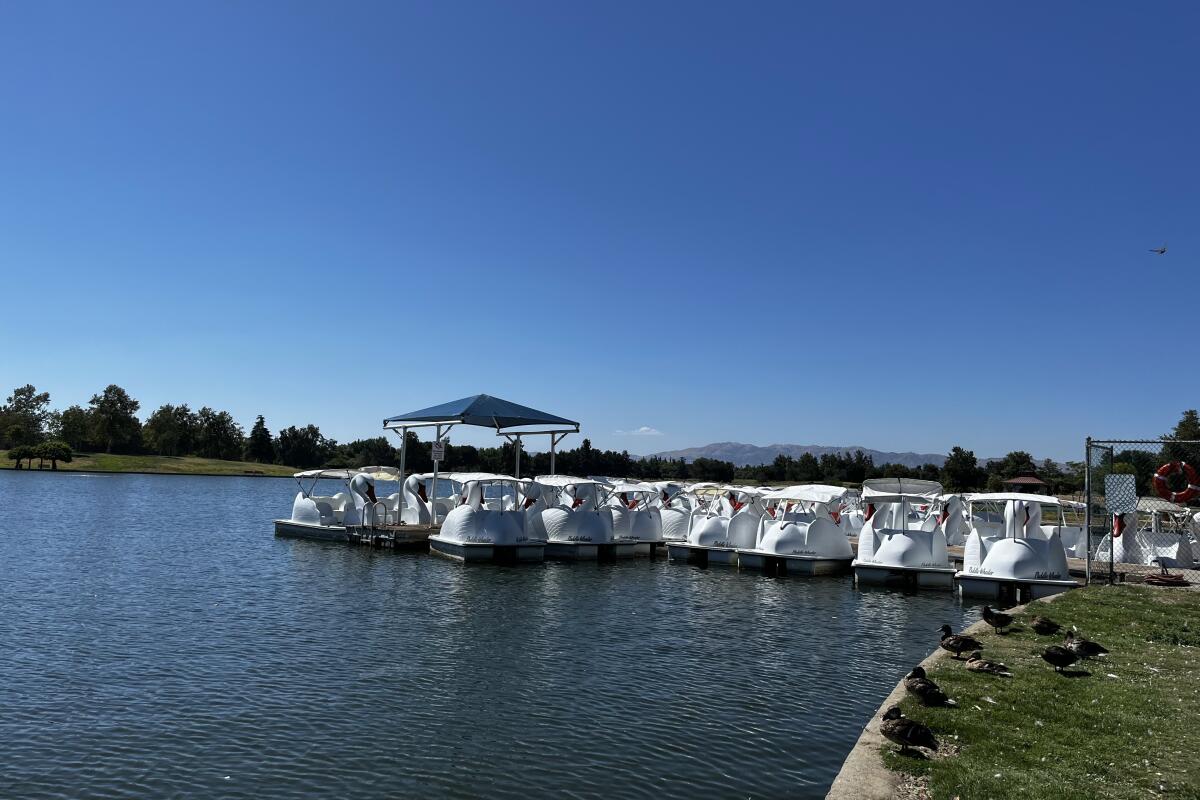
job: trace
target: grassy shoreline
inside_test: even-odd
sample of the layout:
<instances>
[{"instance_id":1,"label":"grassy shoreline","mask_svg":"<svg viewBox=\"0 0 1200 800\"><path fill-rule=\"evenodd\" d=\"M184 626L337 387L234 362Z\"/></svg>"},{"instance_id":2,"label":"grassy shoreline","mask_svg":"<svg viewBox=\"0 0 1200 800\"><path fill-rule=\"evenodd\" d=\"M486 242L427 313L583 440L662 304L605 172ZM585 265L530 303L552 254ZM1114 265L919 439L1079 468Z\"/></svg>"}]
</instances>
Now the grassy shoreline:
<instances>
[{"instance_id":1,"label":"grassy shoreline","mask_svg":"<svg viewBox=\"0 0 1200 800\"><path fill-rule=\"evenodd\" d=\"M298 470L289 466L193 457L175 457L152 455L126 455L95 453L75 453L71 463L59 462L58 472L79 472L208 476L275 477L289 477ZM0 469L14 469L14 462L8 459L7 451L0 450ZM42 472L51 472L50 465L47 461ZM38 472L36 458L32 472Z\"/></svg>"},{"instance_id":2,"label":"grassy shoreline","mask_svg":"<svg viewBox=\"0 0 1200 800\"><path fill-rule=\"evenodd\" d=\"M957 708L924 708L909 696L900 704L905 715L929 725L943 746L932 761L900 755L892 745L883 746L883 762L892 771L923 779L934 798L1043 798L1057 800L1141 797L1200 797L1200 766L1189 743L1200 713L1200 592L1132 586L1094 586L1070 592L1051 603L1032 602L1005 636L989 632L975 635L984 645L984 658L1006 663L1015 675L1009 680L967 672L960 661L941 659L928 674L959 704ZM1039 613L1104 644L1111 652L1106 659L1076 664L1066 676L1058 674L1039 656L1046 646L1061 643L1062 636L1036 636L1026 621Z\"/></svg>"}]
</instances>

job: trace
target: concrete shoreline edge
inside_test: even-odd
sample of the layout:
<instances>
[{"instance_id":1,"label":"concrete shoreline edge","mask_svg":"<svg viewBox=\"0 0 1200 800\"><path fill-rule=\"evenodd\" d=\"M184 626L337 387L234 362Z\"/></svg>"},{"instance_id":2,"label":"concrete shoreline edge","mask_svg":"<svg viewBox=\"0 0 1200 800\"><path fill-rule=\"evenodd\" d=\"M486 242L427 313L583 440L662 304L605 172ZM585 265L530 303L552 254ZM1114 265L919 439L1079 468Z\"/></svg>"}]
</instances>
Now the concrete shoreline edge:
<instances>
[{"instance_id":1,"label":"concrete shoreline edge","mask_svg":"<svg viewBox=\"0 0 1200 800\"><path fill-rule=\"evenodd\" d=\"M845 759L826 796L826 800L892 800L905 777L888 769L883 762L880 749L889 743L879 731L880 717L886 709L904 699L906 693L902 676L891 692L872 715L855 744ZM928 670L934 663L951 657L950 653L935 645L934 651L919 663ZM981 620L966 628L963 632L972 635L989 631L991 627ZM1018 614L1024 612L1026 605L1005 609L1005 613ZM1053 602L1062 593L1038 600L1040 602Z\"/></svg>"}]
</instances>

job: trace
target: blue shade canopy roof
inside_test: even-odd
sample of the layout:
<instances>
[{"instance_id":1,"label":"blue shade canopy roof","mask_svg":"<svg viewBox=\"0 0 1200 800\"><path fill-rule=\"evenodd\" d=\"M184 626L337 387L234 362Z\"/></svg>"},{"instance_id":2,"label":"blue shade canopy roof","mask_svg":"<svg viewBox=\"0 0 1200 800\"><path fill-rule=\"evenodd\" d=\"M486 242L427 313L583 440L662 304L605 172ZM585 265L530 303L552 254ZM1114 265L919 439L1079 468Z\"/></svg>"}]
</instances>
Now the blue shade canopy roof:
<instances>
[{"instance_id":1,"label":"blue shade canopy roof","mask_svg":"<svg viewBox=\"0 0 1200 800\"><path fill-rule=\"evenodd\" d=\"M428 408L384 419L384 427L438 423L457 423L487 427L504 428L527 426L569 426L577 430L580 423L485 394L479 394Z\"/></svg>"}]
</instances>

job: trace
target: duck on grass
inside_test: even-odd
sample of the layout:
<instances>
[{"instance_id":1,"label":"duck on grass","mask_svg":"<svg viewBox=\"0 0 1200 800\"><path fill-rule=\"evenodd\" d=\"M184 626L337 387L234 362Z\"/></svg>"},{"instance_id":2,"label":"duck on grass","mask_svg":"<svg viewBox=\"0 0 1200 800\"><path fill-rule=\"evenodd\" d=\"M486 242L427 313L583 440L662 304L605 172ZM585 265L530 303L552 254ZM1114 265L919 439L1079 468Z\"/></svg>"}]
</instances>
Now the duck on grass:
<instances>
[{"instance_id":1,"label":"duck on grass","mask_svg":"<svg viewBox=\"0 0 1200 800\"><path fill-rule=\"evenodd\" d=\"M927 777L933 798L1015 797L1051 800L1141 797L1200 797L1200 774L1192 750L1180 738L1200 721L1200 691L1195 691L1195 678L1200 672L1200 593L1132 586L1092 586L1062 595L1051 604L1036 602L1013 614L1006 633L957 634L945 629L941 647L956 656L935 662L917 675L958 705L931 704L911 686L890 723L879 730L899 747L883 747L884 765L897 772ZM913 725L921 725L939 748L920 752L922 736ZM973 638L979 646L969 646L953 637Z\"/></svg>"}]
</instances>

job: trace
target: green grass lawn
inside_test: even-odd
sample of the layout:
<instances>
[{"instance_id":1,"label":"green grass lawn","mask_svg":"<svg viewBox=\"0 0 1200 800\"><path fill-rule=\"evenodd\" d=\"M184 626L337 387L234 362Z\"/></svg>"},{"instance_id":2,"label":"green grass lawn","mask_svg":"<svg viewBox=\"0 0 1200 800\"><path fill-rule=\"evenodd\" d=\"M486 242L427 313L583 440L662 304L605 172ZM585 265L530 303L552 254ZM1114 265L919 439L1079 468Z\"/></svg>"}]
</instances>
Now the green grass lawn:
<instances>
[{"instance_id":1,"label":"green grass lawn","mask_svg":"<svg viewBox=\"0 0 1200 800\"><path fill-rule=\"evenodd\" d=\"M96 453L85 454L75 453L71 463L59 463L58 470L63 471L125 472L140 472L174 474L262 475L275 476L289 476L299 470L286 466L190 457L173 457L150 455L123 455ZM7 451L0 451L0 468L12 468L14 463L7 458ZM50 462L45 462L45 470L50 470ZM35 471L38 463L35 458L33 464Z\"/></svg>"},{"instance_id":2,"label":"green grass lawn","mask_svg":"<svg viewBox=\"0 0 1200 800\"><path fill-rule=\"evenodd\" d=\"M981 634L985 658L1007 664L1015 675L1011 680L966 672L961 662L945 659L928 672L960 706L956 708L923 708L910 697L901 705L905 715L930 725L945 751L929 761L898 755L892 745L885 747L884 763L894 771L928 776L933 798L1045 798L1055 800L1150 797L1200 798L1200 759L1196 747L1200 730L1200 592L1129 586L1095 586L1070 592L1052 603L1032 603L1007 635ZM1091 673L1065 678L1039 657L1046 645L1061 643L1062 637L1038 637L1024 621L1036 614L1048 616L1067 627L1074 623L1082 634L1111 650L1105 659L1078 663L1068 670Z\"/></svg>"}]
</instances>

